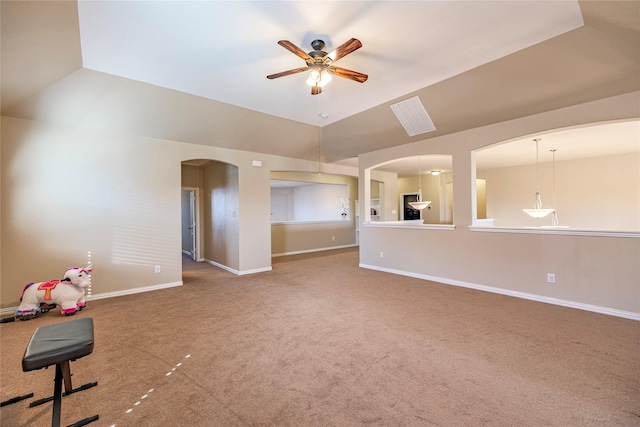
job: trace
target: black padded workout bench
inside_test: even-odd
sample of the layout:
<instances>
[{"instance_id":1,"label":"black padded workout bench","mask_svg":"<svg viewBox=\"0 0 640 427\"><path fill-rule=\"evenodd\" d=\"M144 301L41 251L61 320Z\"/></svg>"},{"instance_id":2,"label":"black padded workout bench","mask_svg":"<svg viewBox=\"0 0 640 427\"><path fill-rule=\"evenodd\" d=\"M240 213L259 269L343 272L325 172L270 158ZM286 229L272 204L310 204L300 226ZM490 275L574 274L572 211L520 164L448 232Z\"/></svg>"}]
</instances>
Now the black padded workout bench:
<instances>
[{"instance_id":1,"label":"black padded workout bench","mask_svg":"<svg viewBox=\"0 0 640 427\"><path fill-rule=\"evenodd\" d=\"M54 393L52 397L47 398L32 402L31 407L53 400L52 427L60 427L62 397L97 385L97 382L84 385L74 390L71 383L70 362L91 354L94 347L94 331L92 318L83 318L40 327L33 334L23 356L22 367L24 372L45 368L52 365L56 364L56 371L54 383ZM71 425L75 427L83 426L98 419L98 414ZM62 393L62 384L64 380L65 394Z\"/></svg>"}]
</instances>

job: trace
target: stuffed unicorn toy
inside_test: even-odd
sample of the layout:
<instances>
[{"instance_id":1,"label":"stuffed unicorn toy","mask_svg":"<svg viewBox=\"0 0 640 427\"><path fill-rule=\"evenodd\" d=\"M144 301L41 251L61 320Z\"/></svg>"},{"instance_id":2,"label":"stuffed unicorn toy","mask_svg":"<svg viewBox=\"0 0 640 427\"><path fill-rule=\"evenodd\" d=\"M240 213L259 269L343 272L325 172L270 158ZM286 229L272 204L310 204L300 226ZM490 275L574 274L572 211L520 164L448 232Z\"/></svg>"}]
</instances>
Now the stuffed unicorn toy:
<instances>
[{"instance_id":1,"label":"stuffed unicorn toy","mask_svg":"<svg viewBox=\"0 0 640 427\"><path fill-rule=\"evenodd\" d=\"M25 320L29 320L34 318L41 312L46 312L56 307L56 304L60 305L62 314L69 316L86 307L85 296L85 288L89 287L91 283L91 278L90 274L93 268L87 267L83 269L76 267L67 269L62 280L52 280L47 282L31 283L27 284L23 290L20 305L15 312L16 319Z\"/></svg>"}]
</instances>

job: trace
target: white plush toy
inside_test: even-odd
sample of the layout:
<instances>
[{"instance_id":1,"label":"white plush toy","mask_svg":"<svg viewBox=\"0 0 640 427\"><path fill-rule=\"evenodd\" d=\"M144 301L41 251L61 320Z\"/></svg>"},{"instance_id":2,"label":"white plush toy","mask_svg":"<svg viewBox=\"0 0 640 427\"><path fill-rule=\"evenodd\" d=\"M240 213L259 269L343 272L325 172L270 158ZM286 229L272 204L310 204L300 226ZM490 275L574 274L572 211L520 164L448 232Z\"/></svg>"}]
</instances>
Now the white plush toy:
<instances>
[{"instance_id":1,"label":"white plush toy","mask_svg":"<svg viewBox=\"0 0 640 427\"><path fill-rule=\"evenodd\" d=\"M25 286L22 294L20 306L16 309L15 314L16 318L23 320L27 320L35 318L41 312L45 312L56 306L56 304L60 305L62 314L67 315L73 315L77 311L86 307L85 296L85 288L89 287L91 283L91 278L90 274L93 269L88 267L83 269L75 267L67 270L62 280L54 280L46 282L32 283Z\"/></svg>"}]
</instances>

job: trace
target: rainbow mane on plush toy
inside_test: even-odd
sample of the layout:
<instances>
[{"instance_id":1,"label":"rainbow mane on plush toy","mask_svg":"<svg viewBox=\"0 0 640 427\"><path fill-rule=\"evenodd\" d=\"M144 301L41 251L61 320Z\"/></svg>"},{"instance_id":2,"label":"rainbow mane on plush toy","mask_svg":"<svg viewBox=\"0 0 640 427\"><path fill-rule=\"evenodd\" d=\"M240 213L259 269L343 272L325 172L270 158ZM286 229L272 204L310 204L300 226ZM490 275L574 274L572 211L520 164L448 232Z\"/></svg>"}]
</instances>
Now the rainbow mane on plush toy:
<instances>
[{"instance_id":1,"label":"rainbow mane on plush toy","mask_svg":"<svg viewBox=\"0 0 640 427\"><path fill-rule=\"evenodd\" d=\"M20 299L21 303L15 312L16 319L25 320L29 320L35 318L40 313L46 312L60 304L62 314L69 316L86 307L85 294L85 289L91 285L91 273L93 269L89 267L84 268L74 267L66 270L62 280L52 280L47 282L29 283L24 288Z\"/></svg>"}]
</instances>

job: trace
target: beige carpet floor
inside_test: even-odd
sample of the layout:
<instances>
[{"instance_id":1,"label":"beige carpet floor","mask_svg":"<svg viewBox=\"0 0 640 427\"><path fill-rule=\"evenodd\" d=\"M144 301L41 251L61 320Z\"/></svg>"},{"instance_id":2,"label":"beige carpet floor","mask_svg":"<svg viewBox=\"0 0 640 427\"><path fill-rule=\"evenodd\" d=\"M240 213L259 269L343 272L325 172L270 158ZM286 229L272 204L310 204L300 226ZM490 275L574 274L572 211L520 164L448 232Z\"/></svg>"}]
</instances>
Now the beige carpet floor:
<instances>
[{"instance_id":1,"label":"beige carpet floor","mask_svg":"<svg viewBox=\"0 0 640 427\"><path fill-rule=\"evenodd\" d=\"M357 248L274 258L273 271L240 277L207 264L185 260L182 287L95 301L75 317L63 317L58 308L33 320L0 324L0 401L34 391L34 399L52 395L54 369L22 373L21 360L25 348L36 327L91 316L95 324L95 350L91 355L71 363L74 386L97 380L99 386L63 398L62 412L63 426L97 413L101 418L91 426L624 426L640 426L640 322L357 268ZM51 403L28 409L31 399L1 408L1 426L50 426ZM99 292L100 272L94 270L93 292Z\"/></svg>"}]
</instances>

